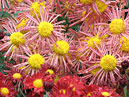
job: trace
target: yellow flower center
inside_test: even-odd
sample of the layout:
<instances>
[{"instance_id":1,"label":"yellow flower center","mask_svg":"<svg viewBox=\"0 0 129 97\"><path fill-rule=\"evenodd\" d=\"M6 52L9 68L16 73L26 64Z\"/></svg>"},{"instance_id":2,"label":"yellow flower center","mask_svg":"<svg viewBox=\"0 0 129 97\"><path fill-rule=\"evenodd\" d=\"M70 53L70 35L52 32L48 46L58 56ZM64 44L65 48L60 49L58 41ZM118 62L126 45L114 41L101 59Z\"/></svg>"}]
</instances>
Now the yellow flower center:
<instances>
[{"instance_id":1,"label":"yellow flower center","mask_svg":"<svg viewBox=\"0 0 129 97\"><path fill-rule=\"evenodd\" d=\"M34 79L33 85L34 87L39 88L43 87L43 83L42 79L36 79L35 81Z\"/></svg>"},{"instance_id":2,"label":"yellow flower center","mask_svg":"<svg viewBox=\"0 0 129 97\"><path fill-rule=\"evenodd\" d=\"M63 93L64 95L66 92L66 90L64 89L60 89L59 92L60 93L64 92Z\"/></svg>"},{"instance_id":3,"label":"yellow flower center","mask_svg":"<svg viewBox=\"0 0 129 97\"><path fill-rule=\"evenodd\" d=\"M101 94L105 97L110 96L110 93L108 92L102 92Z\"/></svg>"},{"instance_id":4,"label":"yellow flower center","mask_svg":"<svg viewBox=\"0 0 129 97\"><path fill-rule=\"evenodd\" d=\"M129 50L129 40L125 37L121 37L124 39L122 40L121 38L120 42L121 44L123 40L123 43L120 49L123 51L124 51L128 52ZM129 37L128 36L128 38L129 38Z\"/></svg>"},{"instance_id":5,"label":"yellow flower center","mask_svg":"<svg viewBox=\"0 0 129 97\"><path fill-rule=\"evenodd\" d=\"M40 22L39 26L37 27L39 35L41 35L43 37L49 37L52 33L53 29L53 25L51 23L43 21L44 22Z\"/></svg>"},{"instance_id":6,"label":"yellow flower center","mask_svg":"<svg viewBox=\"0 0 129 97\"><path fill-rule=\"evenodd\" d=\"M123 32L123 20L121 19L116 19L112 20L112 21L109 25L110 32L113 34L119 34Z\"/></svg>"},{"instance_id":7,"label":"yellow flower center","mask_svg":"<svg viewBox=\"0 0 129 97\"><path fill-rule=\"evenodd\" d=\"M105 55L105 56L101 58L100 65L101 68L106 71L111 71L115 69L117 62L117 61L115 57L111 55Z\"/></svg>"},{"instance_id":8,"label":"yellow flower center","mask_svg":"<svg viewBox=\"0 0 129 97\"><path fill-rule=\"evenodd\" d=\"M32 5L31 5L30 10L33 16L36 17L35 13L34 13L34 11L37 13L38 17L40 17L40 6L44 6L45 7L45 2L39 3L39 2L33 2ZM33 10L34 10L34 11Z\"/></svg>"},{"instance_id":9,"label":"yellow flower center","mask_svg":"<svg viewBox=\"0 0 129 97\"><path fill-rule=\"evenodd\" d=\"M1 94L5 96L9 94L9 92L8 88L4 87L0 89L1 93Z\"/></svg>"},{"instance_id":10,"label":"yellow flower center","mask_svg":"<svg viewBox=\"0 0 129 97\"><path fill-rule=\"evenodd\" d=\"M14 79L20 79L21 78L21 74L19 73L14 73L13 76Z\"/></svg>"},{"instance_id":11,"label":"yellow flower center","mask_svg":"<svg viewBox=\"0 0 129 97\"><path fill-rule=\"evenodd\" d=\"M23 1L21 0L17 0L18 3L21 3ZM10 1L14 1L16 0L12 0Z\"/></svg>"},{"instance_id":12,"label":"yellow flower center","mask_svg":"<svg viewBox=\"0 0 129 97\"><path fill-rule=\"evenodd\" d=\"M23 19L16 27L18 30L21 26L21 29L23 28L28 20L29 19ZM22 35L23 34L27 33L29 31L25 30L21 30Z\"/></svg>"},{"instance_id":13,"label":"yellow flower center","mask_svg":"<svg viewBox=\"0 0 129 97\"><path fill-rule=\"evenodd\" d=\"M54 74L54 71L51 69L47 69L46 73L49 73L50 75Z\"/></svg>"},{"instance_id":14,"label":"yellow flower center","mask_svg":"<svg viewBox=\"0 0 129 97\"><path fill-rule=\"evenodd\" d=\"M93 74L93 75L97 73L101 68L99 67L94 69L90 72ZM93 66L97 65L99 64L95 64Z\"/></svg>"},{"instance_id":15,"label":"yellow flower center","mask_svg":"<svg viewBox=\"0 0 129 97\"><path fill-rule=\"evenodd\" d=\"M20 32L16 32L12 34L11 33L10 39L10 43L16 46L20 46L18 45L23 44L25 43L25 39L23 38L23 34Z\"/></svg>"},{"instance_id":16,"label":"yellow flower center","mask_svg":"<svg viewBox=\"0 0 129 97\"><path fill-rule=\"evenodd\" d=\"M97 6L99 11L101 12L99 13L102 13L106 10L107 6L106 4L98 0L95 1L97 2L95 2Z\"/></svg>"},{"instance_id":17,"label":"yellow flower center","mask_svg":"<svg viewBox=\"0 0 129 97\"><path fill-rule=\"evenodd\" d=\"M69 46L68 42L67 42L63 40L59 40L61 41L57 41L56 44L53 44L53 51L58 54L62 55L67 54L69 50ZM57 43L57 47L56 45Z\"/></svg>"},{"instance_id":18,"label":"yellow flower center","mask_svg":"<svg viewBox=\"0 0 129 97\"><path fill-rule=\"evenodd\" d=\"M93 3L93 0L81 0L79 1L83 4L89 4Z\"/></svg>"},{"instance_id":19,"label":"yellow flower center","mask_svg":"<svg viewBox=\"0 0 129 97\"><path fill-rule=\"evenodd\" d=\"M37 69L41 68L41 65L44 65L45 59L39 54L34 54L30 56L28 60L28 62L31 68L33 69Z\"/></svg>"},{"instance_id":20,"label":"yellow flower center","mask_svg":"<svg viewBox=\"0 0 129 97\"><path fill-rule=\"evenodd\" d=\"M88 47L96 48L96 44L95 46L94 41L99 47L101 43L101 40L97 37L92 37L90 38L89 39L87 43L88 43Z\"/></svg>"}]
</instances>

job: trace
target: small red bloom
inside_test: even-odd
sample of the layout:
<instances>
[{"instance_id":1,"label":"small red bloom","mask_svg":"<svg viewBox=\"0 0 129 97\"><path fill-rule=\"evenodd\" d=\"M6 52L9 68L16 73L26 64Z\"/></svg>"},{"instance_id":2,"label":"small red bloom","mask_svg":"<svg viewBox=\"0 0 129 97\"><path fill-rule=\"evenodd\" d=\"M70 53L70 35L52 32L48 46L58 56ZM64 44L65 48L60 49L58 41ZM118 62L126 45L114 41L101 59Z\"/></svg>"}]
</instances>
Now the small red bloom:
<instances>
[{"instance_id":1,"label":"small red bloom","mask_svg":"<svg viewBox=\"0 0 129 97\"><path fill-rule=\"evenodd\" d=\"M14 94L15 96L17 92L15 91L15 87L13 85L10 80L6 81L4 80L0 80L0 97L14 97Z\"/></svg>"}]
</instances>

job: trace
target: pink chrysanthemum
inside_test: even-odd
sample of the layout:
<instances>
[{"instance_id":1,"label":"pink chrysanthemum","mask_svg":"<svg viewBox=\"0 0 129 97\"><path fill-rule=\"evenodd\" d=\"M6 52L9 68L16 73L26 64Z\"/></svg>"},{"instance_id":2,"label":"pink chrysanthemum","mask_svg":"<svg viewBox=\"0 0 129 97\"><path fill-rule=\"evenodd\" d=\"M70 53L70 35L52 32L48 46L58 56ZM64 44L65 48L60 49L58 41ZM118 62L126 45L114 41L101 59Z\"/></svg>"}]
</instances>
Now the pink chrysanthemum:
<instances>
[{"instance_id":1,"label":"pink chrysanthemum","mask_svg":"<svg viewBox=\"0 0 129 97\"><path fill-rule=\"evenodd\" d=\"M20 31L20 29L16 29L16 23L14 21L10 21L5 25L1 25L7 30L6 33L11 34L9 36L5 36L1 41L5 42L0 46L0 50L3 50L4 48L8 48L8 49L4 56L6 57L10 55L10 60L13 56L14 58L14 54L23 54L24 52L25 45L26 43L26 39L24 37L24 33L23 35Z\"/></svg>"},{"instance_id":2,"label":"pink chrysanthemum","mask_svg":"<svg viewBox=\"0 0 129 97\"><path fill-rule=\"evenodd\" d=\"M105 29L103 33L107 34L111 36L110 41L113 41L115 38L116 36L119 41L123 36L127 38L128 40L127 36L128 38L128 28L129 30L128 26L129 28L128 21L129 21L129 17L123 17L125 16L125 12L129 10L123 9L123 6L125 5L120 5L120 7L114 6L112 6L111 10L110 10L108 14L107 12L107 15L109 18L110 23L108 24L109 23L104 23L100 22L102 23L97 23L97 25L101 25L105 26Z\"/></svg>"},{"instance_id":3,"label":"pink chrysanthemum","mask_svg":"<svg viewBox=\"0 0 129 97\"><path fill-rule=\"evenodd\" d=\"M107 85L111 87L113 87L117 85L118 80L122 78L122 74L121 76L119 69L121 67L120 63L124 60L128 59L129 57L129 56L124 56L119 53L119 48L120 50L121 45L118 44L117 41L113 41L115 42L108 44L110 45L106 45L105 41L104 43L103 41L100 47L97 46L97 43L96 45L97 49L92 49L93 51L98 57L94 58L93 61L87 61L87 62L89 65L86 70L85 70L81 72L85 72L86 75L83 77L87 79L87 78L91 78L89 85L90 84L95 84L103 86L101 85Z\"/></svg>"},{"instance_id":4,"label":"pink chrysanthemum","mask_svg":"<svg viewBox=\"0 0 129 97\"><path fill-rule=\"evenodd\" d=\"M54 13L50 12L50 9L46 9L45 7L41 7L40 8L40 19L35 12L34 12L36 16L36 19L33 17L27 14L26 17L30 20L31 20L32 23L30 24L29 22L27 26L22 29L29 30L29 32L25 34L25 38L27 35L27 38L29 34L30 36L28 37L32 37L28 40L31 41L29 42L36 41L36 45L39 45L40 43L40 46L42 49L43 50L42 46L43 47L47 47L49 48L51 44L55 43L55 42L58 38L61 39L59 38L63 39L64 35L64 34L60 32L64 31L64 25L62 25L60 24L65 22L63 21L57 22L57 20L56 20L60 15L60 14L58 15ZM41 8L43 8L43 10L41 10Z\"/></svg>"},{"instance_id":5,"label":"pink chrysanthemum","mask_svg":"<svg viewBox=\"0 0 129 97\"><path fill-rule=\"evenodd\" d=\"M52 53L51 51L50 55L48 59L48 62L50 62L50 66L55 67L58 73L59 72L61 74L66 73L64 72L69 72L71 67L74 66L74 65L71 60L70 57L73 52L75 52L74 47L72 47L73 43L71 40L70 42L67 40L60 40L56 41L56 43L53 43L52 48Z\"/></svg>"},{"instance_id":6,"label":"pink chrysanthemum","mask_svg":"<svg viewBox=\"0 0 129 97\"><path fill-rule=\"evenodd\" d=\"M26 45L27 47L25 50L25 54L27 55L22 55L18 54L14 55L19 58L23 58L21 59L24 60L23 62L15 65L12 67L15 67L22 70L25 70L26 73L30 75L33 75L35 73L40 72L38 71L42 69L42 65L46 64L45 63L45 61L44 56L41 55L39 50L38 49L34 49L34 46L33 48L33 49L32 49Z\"/></svg>"}]
</instances>

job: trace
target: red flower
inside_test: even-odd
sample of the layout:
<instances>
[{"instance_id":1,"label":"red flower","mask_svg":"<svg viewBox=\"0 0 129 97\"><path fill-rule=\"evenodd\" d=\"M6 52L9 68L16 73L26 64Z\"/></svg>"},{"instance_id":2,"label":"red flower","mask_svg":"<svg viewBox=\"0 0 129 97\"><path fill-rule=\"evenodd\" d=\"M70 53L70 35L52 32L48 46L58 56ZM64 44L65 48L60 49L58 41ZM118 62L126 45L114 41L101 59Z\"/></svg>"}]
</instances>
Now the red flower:
<instances>
[{"instance_id":1,"label":"red flower","mask_svg":"<svg viewBox=\"0 0 129 97\"><path fill-rule=\"evenodd\" d=\"M50 97L67 97L65 96L70 97L79 97L83 95L84 95L84 91L85 89L83 81L82 83L79 78L75 76L74 77L68 76L64 76L66 77L61 78L56 84L53 88L51 94L50 92Z\"/></svg>"},{"instance_id":2,"label":"red flower","mask_svg":"<svg viewBox=\"0 0 129 97\"><path fill-rule=\"evenodd\" d=\"M24 82L24 89L30 89L34 88L34 93L40 94L41 93L45 91L43 88L43 83L44 81L48 81L51 80L49 81L53 80L51 76L52 75L43 76L43 73L37 73L31 76L26 78Z\"/></svg>"},{"instance_id":3,"label":"red flower","mask_svg":"<svg viewBox=\"0 0 129 97\"><path fill-rule=\"evenodd\" d=\"M14 97L12 96L16 95L17 91L16 93L15 88L13 85L10 80L6 81L2 80L4 81L0 80L0 97Z\"/></svg>"},{"instance_id":4,"label":"red flower","mask_svg":"<svg viewBox=\"0 0 129 97\"><path fill-rule=\"evenodd\" d=\"M114 88L113 90L108 88L107 86L103 87L100 87L96 85L87 85L86 88L85 93L86 91L86 95L82 97L117 97L120 95L116 93Z\"/></svg>"}]
</instances>

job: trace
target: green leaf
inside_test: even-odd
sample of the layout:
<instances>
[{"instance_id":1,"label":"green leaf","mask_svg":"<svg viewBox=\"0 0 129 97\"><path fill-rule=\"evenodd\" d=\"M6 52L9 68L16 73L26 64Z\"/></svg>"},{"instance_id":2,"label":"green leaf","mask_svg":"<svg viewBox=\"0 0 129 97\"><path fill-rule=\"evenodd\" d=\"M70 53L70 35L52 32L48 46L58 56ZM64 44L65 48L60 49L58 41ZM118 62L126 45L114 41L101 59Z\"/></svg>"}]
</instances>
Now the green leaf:
<instances>
[{"instance_id":1,"label":"green leaf","mask_svg":"<svg viewBox=\"0 0 129 97\"><path fill-rule=\"evenodd\" d=\"M4 11L3 17L10 17L11 16L8 12Z\"/></svg>"},{"instance_id":2,"label":"green leaf","mask_svg":"<svg viewBox=\"0 0 129 97\"><path fill-rule=\"evenodd\" d=\"M124 93L125 97L129 97L128 90L127 91L127 86L125 86L124 89Z\"/></svg>"},{"instance_id":3,"label":"green leaf","mask_svg":"<svg viewBox=\"0 0 129 97\"><path fill-rule=\"evenodd\" d=\"M1 11L0 13L0 17L1 19L3 15L3 11Z\"/></svg>"}]
</instances>

